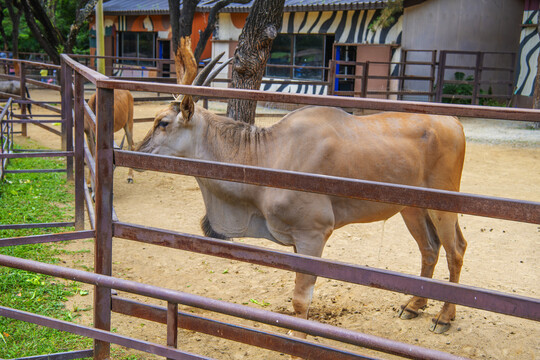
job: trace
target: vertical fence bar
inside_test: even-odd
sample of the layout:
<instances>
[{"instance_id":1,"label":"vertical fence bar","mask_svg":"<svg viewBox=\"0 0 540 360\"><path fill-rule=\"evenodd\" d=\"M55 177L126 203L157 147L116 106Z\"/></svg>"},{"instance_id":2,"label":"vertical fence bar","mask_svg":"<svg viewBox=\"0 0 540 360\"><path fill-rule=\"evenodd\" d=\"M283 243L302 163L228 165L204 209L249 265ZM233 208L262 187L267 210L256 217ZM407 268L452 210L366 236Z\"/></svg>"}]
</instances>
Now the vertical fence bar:
<instances>
[{"instance_id":1,"label":"vertical fence bar","mask_svg":"<svg viewBox=\"0 0 540 360\"><path fill-rule=\"evenodd\" d=\"M62 132L62 149L68 151L72 151L73 149L73 91L72 87L73 81L73 74L71 69L64 62L61 69L62 73L62 81L63 85L62 92L62 124L61 128ZM73 180L73 157L66 157L67 178L69 181Z\"/></svg>"},{"instance_id":2,"label":"vertical fence bar","mask_svg":"<svg viewBox=\"0 0 540 360\"><path fill-rule=\"evenodd\" d=\"M174 303L168 302L167 315L167 346L177 348L178 344L178 304Z\"/></svg>"},{"instance_id":3,"label":"vertical fence bar","mask_svg":"<svg viewBox=\"0 0 540 360\"><path fill-rule=\"evenodd\" d=\"M328 84L327 95L334 95L335 81L335 73L336 69L334 60L330 60L329 63L329 68L328 72L327 77Z\"/></svg>"},{"instance_id":4,"label":"vertical fence bar","mask_svg":"<svg viewBox=\"0 0 540 360\"><path fill-rule=\"evenodd\" d=\"M19 65L20 77L20 95L22 101L26 100L26 68L24 63L20 61ZM22 136L27 137L27 124L22 122L21 127L21 132ZM21 115L25 115L27 111L27 105L25 104L20 104L21 106Z\"/></svg>"},{"instance_id":5,"label":"vertical fence bar","mask_svg":"<svg viewBox=\"0 0 540 360\"><path fill-rule=\"evenodd\" d=\"M484 54L483 52L477 52L476 55L476 61L474 74L473 85L473 92L471 101L471 105L477 105L479 102L479 97L478 97L480 89L480 85L482 70Z\"/></svg>"},{"instance_id":6,"label":"vertical fence bar","mask_svg":"<svg viewBox=\"0 0 540 360\"><path fill-rule=\"evenodd\" d=\"M436 97L435 101L438 102L442 102L443 89L444 83L444 77L446 62L446 57L447 53L444 50L440 52L439 63L438 75L437 86Z\"/></svg>"},{"instance_id":7,"label":"vertical fence bar","mask_svg":"<svg viewBox=\"0 0 540 360\"><path fill-rule=\"evenodd\" d=\"M96 125L95 188L95 227L96 233L94 257L95 274L112 275L112 197L113 175L113 128L114 98L113 89L97 88ZM94 326L99 329L110 331L111 325L111 290L100 286L96 286L94 296ZM104 360L110 358L110 344L104 341L94 340L94 360Z\"/></svg>"},{"instance_id":8,"label":"vertical fence bar","mask_svg":"<svg viewBox=\"0 0 540 360\"><path fill-rule=\"evenodd\" d=\"M509 94L508 107L512 101L513 97L514 81L514 74L516 63L516 53L512 53L511 56L511 62L509 74L509 79L508 92Z\"/></svg>"},{"instance_id":9,"label":"vertical fence bar","mask_svg":"<svg viewBox=\"0 0 540 360\"><path fill-rule=\"evenodd\" d=\"M368 87L369 67L369 61L366 61L364 64L363 69L362 82L361 93L361 97L366 98L367 98Z\"/></svg>"},{"instance_id":10,"label":"vertical fence bar","mask_svg":"<svg viewBox=\"0 0 540 360\"><path fill-rule=\"evenodd\" d=\"M432 53L430 76L429 86L429 90L430 94L429 97L429 101L432 102L434 101L434 94L435 88L434 90L435 80L436 63L437 57L437 50L433 50Z\"/></svg>"},{"instance_id":11,"label":"vertical fence bar","mask_svg":"<svg viewBox=\"0 0 540 360\"><path fill-rule=\"evenodd\" d=\"M84 108L84 78L79 73L75 73L74 113L75 143L74 155L75 177L75 228L77 231L84 230L84 205L85 200L84 181Z\"/></svg>"},{"instance_id":12,"label":"vertical fence bar","mask_svg":"<svg viewBox=\"0 0 540 360\"><path fill-rule=\"evenodd\" d=\"M407 57L408 51L404 49L403 51L402 49L402 59L400 65L399 63L400 68L399 75L400 79L399 80L399 86L398 91L401 91L398 95L398 100L403 100L403 94L405 86L405 77L406 69Z\"/></svg>"}]
</instances>

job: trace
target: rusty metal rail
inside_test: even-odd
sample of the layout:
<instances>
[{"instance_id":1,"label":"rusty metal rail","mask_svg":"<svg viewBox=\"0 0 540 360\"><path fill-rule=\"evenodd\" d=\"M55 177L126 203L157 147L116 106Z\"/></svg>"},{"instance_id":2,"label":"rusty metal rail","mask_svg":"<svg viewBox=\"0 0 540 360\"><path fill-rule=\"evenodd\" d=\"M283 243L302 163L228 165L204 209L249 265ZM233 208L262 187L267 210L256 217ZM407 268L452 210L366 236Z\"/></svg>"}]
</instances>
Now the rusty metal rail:
<instances>
[{"instance_id":1,"label":"rusty metal rail","mask_svg":"<svg viewBox=\"0 0 540 360\"><path fill-rule=\"evenodd\" d=\"M96 80L97 87L121 89L136 91L168 92L170 93L195 95L203 97L224 99L239 98L248 100L306 105L331 106L345 108L351 108L386 111L408 112L426 114L430 114L510 120L534 122L539 122L540 110L517 108L506 108L486 106L433 103L406 101L398 101L379 99L356 98L336 96L325 96L269 92L254 90L246 90L223 88L214 88L184 85L164 84L154 84L145 82L110 80L101 78Z\"/></svg>"},{"instance_id":2,"label":"rusty metal rail","mask_svg":"<svg viewBox=\"0 0 540 360\"><path fill-rule=\"evenodd\" d=\"M270 325L294 330L343 342L412 359L451 359L455 360L464 358L446 353L413 345L398 342L379 337L348 330L314 321L302 319L287 315L218 300L211 299L200 296L136 282L59 266L4 255L0 255L0 261L1 265L91 284L106 289L109 294L111 289L127 292L163 300L171 303L185 305L245 319L256 321ZM36 322L50 320L40 316L21 312L0 307L0 316L24 316L24 321ZM106 332L110 338L104 337L100 330L85 328L88 333L91 337L105 341L116 343L121 336ZM62 324L62 330L84 328L79 325L56 320L49 325ZM138 350L147 351L138 347L129 346ZM156 351L155 354L165 356ZM90 335L90 330L96 331Z\"/></svg>"},{"instance_id":3,"label":"rusty metal rail","mask_svg":"<svg viewBox=\"0 0 540 360\"><path fill-rule=\"evenodd\" d=\"M306 273L332 279L439 300L514 316L540 321L540 300L531 298L442 281L386 270L351 264L314 257L266 249L250 245L225 241L209 238L118 222L114 224L114 236L131 240L230 259L258 264L290 271Z\"/></svg>"},{"instance_id":4,"label":"rusty metal rail","mask_svg":"<svg viewBox=\"0 0 540 360\"><path fill-rule=\"evenodd\" d=\"M188 312L177 311L177 327L227 339L279 352L289 352L293 350L293 355L302 356L308 359L332 359L336 360L361 359L374 359L342 350L277 333L255 329L248 327L235 325L196 315ZM168 324L168 310L162 307L145 304L129 299L112 296L112 311L122 314L164 324Z\"/></svg>"},{"instance_id":5,"label":"rusty metal rail","mask_svg":"<svg viewBox=\"0 0 540 360\"><path fill-rule=\"evenodd\" d=\"M7 308L0 305L0 316L8 317L14 319L31 323L92 338L98 339L137 350L169 358L176 359L198 360L203 359L211 359L206 357L195 355L182 351L161 345L131 338L105 331L89 327L84 326L69 322L46 317L23 311ZM88 353L82 353L78 355L84 357Z\"/></svg>"},{"instance_id":6,"label":"rusty metal rail","mask_svg":"<svg viewBox=\"0 0 540 360\"><path fill-rule=\"evenodd\" d=\"M540 203L527 201L499 198L433 189L370 181L271 169L181 158L176 157L136 153L122 150L114 150L115 165L119 166L209 178L296 190L375 201L454 212L498 218L540 224Z\"/></svg>"},{"instance_id":7,"label":"rusty metal rail","mask_svg":"<svg viewBox=\"0 0 540 360\"><path fill-rule=\"evenodd\" d=\"M73 240L93 238L95 237L95 232L92 230L88 230L84 231L66 232L65 233L37 235L22 237L6 238L0 239L0 247L43 243L49 243L53 242Z\"/></svg>"}]
</instances>

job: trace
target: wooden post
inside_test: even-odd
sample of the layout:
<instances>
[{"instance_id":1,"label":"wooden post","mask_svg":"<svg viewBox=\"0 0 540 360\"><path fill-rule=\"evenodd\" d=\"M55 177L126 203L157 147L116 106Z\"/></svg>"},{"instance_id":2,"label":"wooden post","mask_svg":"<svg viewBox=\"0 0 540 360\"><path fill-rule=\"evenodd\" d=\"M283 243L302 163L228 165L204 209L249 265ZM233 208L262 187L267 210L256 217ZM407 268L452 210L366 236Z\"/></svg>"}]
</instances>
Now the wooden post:
<instances>
[{"instance_id":1,"label":"wooden post","mask_svg":"<svg viewBox=\"0 0 540 360\"><path fill-rule=\"evenodd\" d=\"M84 187L84 108L84 80L81 74L75 73L74 115L75 114L74 122L75 134L75 149L74 153L75 171L75 231L84 230L84 208L85 204Z\"/></svg>"},{"instance_id":2,"label":"wooden post","mask_svg":"<svg viewBox=\"0 0 540 360\"><path fill-rule=\"evenodd\" d=\"M174 303L168 302L167 319L167 346L177 348L178 344L178 304Z\"/></svg>"},{"instance_id":3,"label":"wooden post","mask_svg":"<svg viewBox=\"0 0 540 360\"><path fill-rule=\"evenodd\" d=\"M113 89L98 88L97 93L96 115L97 121L96 127L95 182L95 227L96 233L94 257L95 274L112 275L112 199L113 177L113 118L114 100ZM94 326L99 329L110 331L111 325L111 289L96 285L94 295ZM94 339L94 360L104 360L110 358L110 343Z\"/></svg>"},{"instance_id":4,"label":"wooden post","mask_svg":"<svg viewBox=\"0 0 540 360\"><path fill-rule=\"evenodd\" d=\"M25 65L22 61L19 64L20 87L20 94L19 94L22 101L26 100L26 76L25 71L26 73ZM26 137L28 136L27 131L27 124L22 122L21 126L21 130L22 136ZM25 104L20 104L21 106L21 115L25 115L27 112L27 105Z\"/></svg>"}]
</instances>

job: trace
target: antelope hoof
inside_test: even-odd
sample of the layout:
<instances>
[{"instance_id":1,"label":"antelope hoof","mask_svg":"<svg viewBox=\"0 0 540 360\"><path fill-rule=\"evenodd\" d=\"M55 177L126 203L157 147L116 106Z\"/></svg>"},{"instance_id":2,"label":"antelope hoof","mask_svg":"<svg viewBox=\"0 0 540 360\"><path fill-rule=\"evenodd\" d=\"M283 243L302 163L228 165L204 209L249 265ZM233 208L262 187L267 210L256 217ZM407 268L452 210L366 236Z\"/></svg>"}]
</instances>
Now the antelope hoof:
<instances>
[{"instance_id":1,"label":"antelope hoof","mask_svg":"<svg viewBox=\"0 0 540 360\"><path fill-rule=\"evenodd\" d=\"M132 178L128 178L127 181L129 184L133 184L133 182L134 182Z\"/></svg>"},{"instance_id":2,"label":"antelope hoof","mask_svg":"<svg viewBox=\"0 0 540 360\"><path fill-rule=\"evenodd\" d=\"M437 319L438 318L432 318L432 323L429 330L437 334L441 334L444 333L450 329L451 325L449 322L444 322Z\"/></svg>"},{"instance_id":3,"label":"antelope hoof","mask_svg":"<svg viewBox=\"0 0 540 360\"><path fill-rule=\"evenodd\" d=\"M402 305L401 308L401 310L399 314L399 317L404 320L409 320L418 317L419 313L416 311L406 307L407 306Z\"/></svg>"}]
</instances>

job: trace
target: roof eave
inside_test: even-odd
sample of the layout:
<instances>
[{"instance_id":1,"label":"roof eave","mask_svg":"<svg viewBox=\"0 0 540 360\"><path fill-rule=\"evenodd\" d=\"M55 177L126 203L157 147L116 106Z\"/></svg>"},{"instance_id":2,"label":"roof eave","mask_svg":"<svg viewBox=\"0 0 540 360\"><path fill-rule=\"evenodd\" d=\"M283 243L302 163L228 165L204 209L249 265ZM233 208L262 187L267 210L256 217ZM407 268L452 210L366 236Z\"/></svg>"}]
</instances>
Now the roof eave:
<instances>
[{"instance_id":1,"label":"roof eave","mask_svg":"<svg viewBox=\"0 0 540 360\"><path fill-rule=\"evenodd\" d=\"M328 11L366 10L370 10L383 9L386 5L386 1L374 1L366 3L333 4L303 5L284 6L284 12L305 12ZM138 10L120 11L105 11L103 15L112 16L139 15L169 15L169 10ZM221 12L228 13L249 13L250 7L235 7L234 5L222 9ZM197 7L196 11L204 13L210 11L211 7Z\"/></svg>"}]
</instances>

